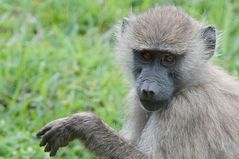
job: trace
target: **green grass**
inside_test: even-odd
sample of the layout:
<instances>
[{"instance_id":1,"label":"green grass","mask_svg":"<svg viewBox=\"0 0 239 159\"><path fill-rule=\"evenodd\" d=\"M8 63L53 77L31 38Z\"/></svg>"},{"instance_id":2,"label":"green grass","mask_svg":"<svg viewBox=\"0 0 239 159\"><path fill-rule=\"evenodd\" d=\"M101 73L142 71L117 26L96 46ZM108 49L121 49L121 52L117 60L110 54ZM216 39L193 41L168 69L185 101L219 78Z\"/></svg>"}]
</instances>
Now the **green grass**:
<instances>
[{"instance_id":1,"label":"green grass","mask_svg":"<svg viewBox=\"0 0 239 159\"><path fill-rule=\"evenodd\" d=\"M11 158L25 159L30 158L38 159L49 158L47 153L44 153L43 149L39 147L39 141L35 136L38 129L51 120L69 115L72 113L80 111L93 111L112 127L119 129L123 121L125 114L125 105L124 98L127 93L127 83L123 80L122 75L113 60L114 50L113 38L114 26L119 20L126 16L131 7L135 14L152 6L157 2L160 4L175 4L181 6L189 13L198 19L207 21L207 24L214 24L220 31L222 35L221 40L221 46L215 61L234 75L239 76L239 1L216 0L218 1L196 0L191 1L183 0L160 1L152 0L145 2L142 0L126 1L106 0L108 1L98 0L91 1L75 0L0 0L0 159ZM86 159L91 158L89 153L80 145L78 141L75 141L66 148L61 149L56 157L61 158L67 158L72 159L77 158Z\"/></svg>"}]
</instances>

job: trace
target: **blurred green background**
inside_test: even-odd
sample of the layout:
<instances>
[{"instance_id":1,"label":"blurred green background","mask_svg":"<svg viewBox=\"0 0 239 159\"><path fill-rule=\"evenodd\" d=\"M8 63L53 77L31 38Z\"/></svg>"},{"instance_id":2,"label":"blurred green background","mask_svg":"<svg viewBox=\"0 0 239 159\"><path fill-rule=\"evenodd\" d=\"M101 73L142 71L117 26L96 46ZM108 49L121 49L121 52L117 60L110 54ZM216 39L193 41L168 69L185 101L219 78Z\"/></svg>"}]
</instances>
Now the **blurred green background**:
<instances>
[{"instance_id":1,"label":"blurred green background","mask_svg":"<svg viewBox=\"0 0 239 159\"><path fill-rule=\"evenodd\" d=\"M35 136L38 129L51 120L69 115L79 111L93 111L112 127L120 130L125 114L125 97L127 93L127 82L123 80L122 75L113 60L114 50L114 25L132 9L134 13L138 13L157 4L173 4L180 6L197 19L202 20L209 24L213 24L219 29L220 39L220 45L215 62L223 67L235 76L239 76L239 0L232 1L228 0L168 0L135 0L131 1L121 0L94 0L90 1L78 0L0 0L0 159L10 158L25 159L32 158L37 159L50 158L39 146L39 141ZM56 158L79 159L88 159L92 157L77 140L66 148L60 149Z\"/></svg>"}]
</instances>

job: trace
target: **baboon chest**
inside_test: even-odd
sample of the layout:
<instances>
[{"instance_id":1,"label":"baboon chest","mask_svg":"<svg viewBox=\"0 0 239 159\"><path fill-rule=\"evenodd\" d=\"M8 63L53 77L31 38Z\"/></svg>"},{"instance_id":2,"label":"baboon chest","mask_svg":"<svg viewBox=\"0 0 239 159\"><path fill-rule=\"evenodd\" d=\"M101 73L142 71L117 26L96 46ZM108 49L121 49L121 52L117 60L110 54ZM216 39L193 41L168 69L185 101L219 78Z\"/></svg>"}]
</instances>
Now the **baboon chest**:
<instances>
[{"instance_id":1,"label":"baboon chest","mask_svg":"<svg viewBox=\"0 0 239 159\"><path fill-rule=\"evenodd\" d=\"M158 130L159 129L155 124L155 117L152 115L149 119L144 128L141 135L139 140L138 141L137 147L144 152L150 155L153 153L156 148L157 144L160 144L160 141L156 141L158 140L157 136Z\"/></svg>"},{"instance_id":2,"label":"baboon chest","mask_svg":"<svg viewBox=\"0 0 239 159\"><path fill-rule=\"evenodd\" d=\"M143 130L137 146L140 150L146 153L154 159L190 159L194 157L195 157L193 151L194 153L195 149L202 150L204 149L197 146L195 148L195 146L196 141L197 142L199 146L204 144L203 137L199 140L195 139L186 132L188 131L176 122L180 122L176 120L174 124L169 124L173 122L171 121L164 120L160 119L157 115L152 115L145 126ZM205 153L208 150L204 150Z\"/></svg>"}]
</instances>

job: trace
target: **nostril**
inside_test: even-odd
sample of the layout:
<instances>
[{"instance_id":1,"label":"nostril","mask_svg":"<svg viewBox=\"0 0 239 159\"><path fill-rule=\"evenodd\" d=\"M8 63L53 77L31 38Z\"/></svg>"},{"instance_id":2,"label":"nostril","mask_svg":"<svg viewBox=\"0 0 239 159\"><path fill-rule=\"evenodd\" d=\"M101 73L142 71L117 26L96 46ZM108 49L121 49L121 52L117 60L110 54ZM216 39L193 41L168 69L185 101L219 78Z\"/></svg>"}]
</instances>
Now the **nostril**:
<instances>
[{"instance_id":1,"label":"nostril","mask_svg":"<svg viewBox=\"0 0 239 159\"><path fill-rule=\"evenodd\" d=\"M152 91L149 91L148 94L149 97L152 97L156 94Z\"/></svg>"},{"instance_id":2,"label":"nostril","mask_svg":"<svg viewBox=\"0 0 239 159\"><path fill-rule=\"evenodd\" d=\"M148 92L144 89L142 91L143 96L146 97L148 96Z\"/></svg>"},{"instance_id":3,"label":"nostril","mask_svg":"<svg viewBox=\"0 0 239 159\"><path fill-rule=\"evenodd\" d=\"M142 92L143 97L148 98L152 98L155 94L155 92L150 90L143 89Z\"/></svg>"}]
</instances>

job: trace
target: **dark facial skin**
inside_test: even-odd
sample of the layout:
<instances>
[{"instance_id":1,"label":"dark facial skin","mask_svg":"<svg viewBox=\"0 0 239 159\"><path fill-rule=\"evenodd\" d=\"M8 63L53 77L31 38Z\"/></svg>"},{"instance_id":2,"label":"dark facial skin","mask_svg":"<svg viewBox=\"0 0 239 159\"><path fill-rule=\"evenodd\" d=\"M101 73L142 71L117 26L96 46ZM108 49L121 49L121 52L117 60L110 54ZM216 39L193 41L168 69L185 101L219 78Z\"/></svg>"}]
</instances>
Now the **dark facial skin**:
<instances>
[{"instance_id":1,"label":"dark facial skin","mask_svg":"<svg viewBox=\"0 0 239 159\"><path fill-rule=\"evenodd\" d=\"M155 111L161 108L165 108L169 103L176 89L177 84L174 75L177 64L178 65L180 57L174 55L170 53L154 50L133 50L134 55L134 75L136 82L136 90L142 105L146 110L151 111Z\"/></svg>"}]
</instances>

